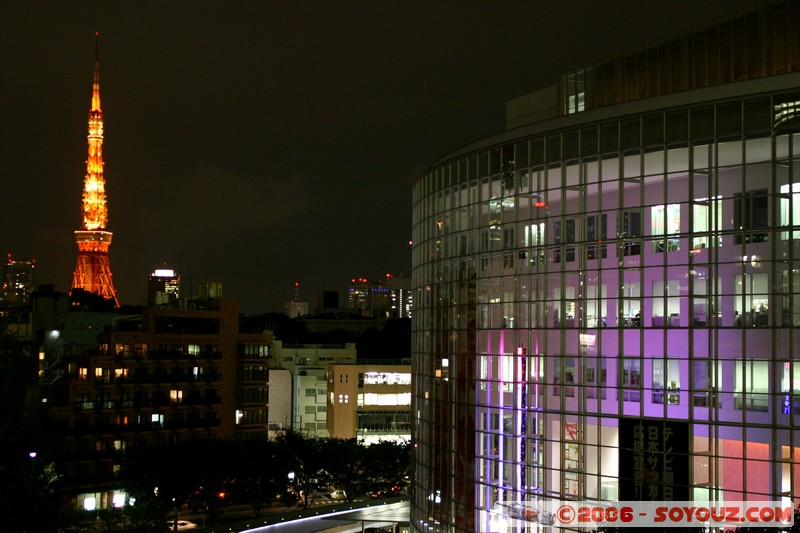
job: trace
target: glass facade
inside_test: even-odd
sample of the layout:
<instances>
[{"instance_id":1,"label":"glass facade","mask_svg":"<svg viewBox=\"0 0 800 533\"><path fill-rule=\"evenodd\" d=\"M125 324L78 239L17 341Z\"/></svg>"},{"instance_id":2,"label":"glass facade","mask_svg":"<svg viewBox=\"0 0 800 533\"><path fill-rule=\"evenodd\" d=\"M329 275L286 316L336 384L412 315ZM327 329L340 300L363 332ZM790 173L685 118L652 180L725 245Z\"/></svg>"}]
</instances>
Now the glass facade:
<instances>
[{"instance_id":1,"label":"glass facade","mask_svg":"<svg viewBox=\"0 0 800 533\"><path fill-rule=\"evenodd\" d=\"M795 111L800 101L800 77L797 73L728 84L723 91L698 89L621 104L507 131L442 159L417 180L414 189L414 241L413 392L415 474L411 524L419 531L498 531L489 511L495 503L537 499L742 501L795 499L800 491L800 200L800 122ZM658 447L660 465L641 465L642 448Z\"/></svg>"}]
</instances>

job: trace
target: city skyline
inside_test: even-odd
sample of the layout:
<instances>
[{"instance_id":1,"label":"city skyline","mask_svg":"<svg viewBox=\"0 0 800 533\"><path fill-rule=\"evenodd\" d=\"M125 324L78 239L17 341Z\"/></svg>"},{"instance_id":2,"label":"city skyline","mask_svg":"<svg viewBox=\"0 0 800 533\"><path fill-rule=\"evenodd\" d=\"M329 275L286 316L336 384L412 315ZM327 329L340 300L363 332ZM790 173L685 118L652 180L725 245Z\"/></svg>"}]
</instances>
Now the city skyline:
<instances>
[{"instance_id":1,"label":"city skyline","mask_svg":"<svg viewBox=\"0 0 800 533\"><path fill-rule=\"evenodd\" d=\"M146 299L148 273L163 263L180 270L186 283L216 280L224 285L226 298L239 300L244 313L274 311L291 298L294 281L300 281L303 300L310 300L323 289L341 291L352 276L411 275L411 184L429 163L453 148L502 130L504 101L552 83L564 69L584 65L639 44L660 39L756 2L665 2L632 11L630 1L599 4L585 3L512 2L499 11L489 3L336 4L239 2L233 6L214 2L157 4L13 2L4 6L0 76L4 123L12 133L0 149L8 193L0 204L6 221L0 234L0 252L37 260L37 281L67 291L77 255L71 231L80 222L80 195L85 167L85 128L95 32L100 32L105 123L104 161L110 216L107 227L114 232L114 282L121 304L142 304Z\"/></svg>"}]
</instances>

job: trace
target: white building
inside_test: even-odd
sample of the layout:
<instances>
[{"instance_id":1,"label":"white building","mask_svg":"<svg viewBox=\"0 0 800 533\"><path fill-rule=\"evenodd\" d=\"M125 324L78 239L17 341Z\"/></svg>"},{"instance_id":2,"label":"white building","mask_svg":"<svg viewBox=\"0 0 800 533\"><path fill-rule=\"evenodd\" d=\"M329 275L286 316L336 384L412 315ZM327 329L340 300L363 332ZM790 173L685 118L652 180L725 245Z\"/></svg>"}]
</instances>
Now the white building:
<instances>
[{"instance_id":1,"label":"white building","mask_svg":"<svg viewBox=\"0 0 800 533\"><path fill-rule=\"evenodd\" d=\"M356 343L334 344L285 344L281 341L275 341L274 352L276 365L289 371L292 377L292 407L291 428L321 437L329 436L327 425L327 364L351 364L356 362ZM274 396L270 396L272 404Z\"/></svg>"}]
</instances>

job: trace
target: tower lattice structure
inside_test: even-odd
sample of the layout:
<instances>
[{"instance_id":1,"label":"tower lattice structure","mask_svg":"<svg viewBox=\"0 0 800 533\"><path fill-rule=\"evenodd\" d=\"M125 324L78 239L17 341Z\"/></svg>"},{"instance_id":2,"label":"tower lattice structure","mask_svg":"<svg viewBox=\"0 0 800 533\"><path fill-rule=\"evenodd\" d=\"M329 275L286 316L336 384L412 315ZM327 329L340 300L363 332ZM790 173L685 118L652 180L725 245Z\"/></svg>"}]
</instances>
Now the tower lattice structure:
<instances>
[{"instance_id":1,"label":"tower lattice structure","mask_svg":"<svg viewBox=\"0 0 800 533\"><path fill-rule=\"evenodd\" d=\"M96 34L96 45L92 97L88 120L88 158L82 198L82 228L74 232L78 248L77 264L74 272L71 290L80 289L100 295L104 298L113 300L115 307L120 306L113 285L108 253L112 238L112 233L106 229L108 216L103 169L104 164L102 156L103 134L103 113L101 108L99 74L99 50Z\"/></svg>"}]
</instances>

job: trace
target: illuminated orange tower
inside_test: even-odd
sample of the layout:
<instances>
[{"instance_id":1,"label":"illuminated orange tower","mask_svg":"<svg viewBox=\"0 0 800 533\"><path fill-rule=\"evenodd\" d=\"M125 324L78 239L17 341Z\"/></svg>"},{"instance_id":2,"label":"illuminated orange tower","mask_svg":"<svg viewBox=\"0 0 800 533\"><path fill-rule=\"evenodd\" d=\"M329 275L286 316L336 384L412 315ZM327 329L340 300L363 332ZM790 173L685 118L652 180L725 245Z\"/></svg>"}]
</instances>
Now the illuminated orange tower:
<instances>
[{"instance_id":1,"label":"illuminated orange tower","mask_svg":"<svg viewBox=\"0 0 800 533\"><path fill-rule=\"evenodd\" d=\"M74 272L71 290L82 289L114 301L115 307L119 306L115 290L113 286L108 251L112 238L112 233L106 230L107 220L107 207L103 169L104 164L102 156L103 134L103 115L100 99L98 33L96 35L96 43L92 98L88 121L88 150L87 169L83 187L82 208L83 217L82 228L74 232L78 248L77 264Z\"/></svg>"}]
</instances>

